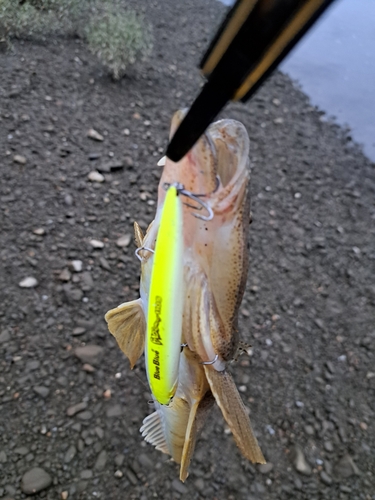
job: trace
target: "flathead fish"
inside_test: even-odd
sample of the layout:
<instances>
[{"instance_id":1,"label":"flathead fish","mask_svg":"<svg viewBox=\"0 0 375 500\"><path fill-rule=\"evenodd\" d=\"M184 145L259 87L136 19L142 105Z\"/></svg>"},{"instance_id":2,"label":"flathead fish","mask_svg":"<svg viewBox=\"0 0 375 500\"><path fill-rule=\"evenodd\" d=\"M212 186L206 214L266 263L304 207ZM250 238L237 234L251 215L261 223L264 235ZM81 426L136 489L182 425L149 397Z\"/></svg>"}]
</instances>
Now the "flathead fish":
<instances>
[{"instance_id":1,"label":"flathead fish","mask_svg":"<svg viewBox=\"0 0 375 500\"><path fill-rule=\"evenodd\" d=\"M153 270L156 244L169 186L174 187L182 201L182 269L180 275L181 287L174 292L177 300L182 300L182 318L176 317L178 327L175 341L180 348L178 363L173 364L176 378L171 399L163 404L153 392L156 411L144 419L141 431L144 438L159 450L170 455L180 466L180 480L186 480L197 437L214 402L218 404L242 454L253 463L266 463L252 429L248 414L226 365L234 359L239 346L238 311L244 292L248 269L248 229L250 221L249 175L249 139L244 126L235 120L222 120L213 124L184 158L178 164L166 159L158 190L158 204L155 218L144 235L135 222L135 240L138 248L137 255L141 261L140 299L119 305L105 315L109 330L114 335L121 349L129 359L132 368L145 349L151 278ZM172 121L171 136L182 119L182 112L177 112Z\"/></svg>"}]
</instances>

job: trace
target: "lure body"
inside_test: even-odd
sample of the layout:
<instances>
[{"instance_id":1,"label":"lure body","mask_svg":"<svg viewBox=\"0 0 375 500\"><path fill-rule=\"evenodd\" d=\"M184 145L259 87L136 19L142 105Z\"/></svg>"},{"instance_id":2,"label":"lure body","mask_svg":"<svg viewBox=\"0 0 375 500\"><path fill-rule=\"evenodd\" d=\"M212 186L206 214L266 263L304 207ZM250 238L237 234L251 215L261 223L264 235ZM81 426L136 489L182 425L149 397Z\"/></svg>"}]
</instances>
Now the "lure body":
<instances>
[{"instance_id":1,"label":"lure body","mask_svg":"<svg viewBox=\"0 0 375 500\"><path fill-rule=\"evenodd\" d=\"M145 351L146 359L146 368L152 394L160 404L168 404L175 393L177 385L179 362L181 347L183 294L183 241L182 218L182 205L176 186L171 186L167 191L160 222L154 254L148 305L146 347Z\"/></svg>"}]
</instances>

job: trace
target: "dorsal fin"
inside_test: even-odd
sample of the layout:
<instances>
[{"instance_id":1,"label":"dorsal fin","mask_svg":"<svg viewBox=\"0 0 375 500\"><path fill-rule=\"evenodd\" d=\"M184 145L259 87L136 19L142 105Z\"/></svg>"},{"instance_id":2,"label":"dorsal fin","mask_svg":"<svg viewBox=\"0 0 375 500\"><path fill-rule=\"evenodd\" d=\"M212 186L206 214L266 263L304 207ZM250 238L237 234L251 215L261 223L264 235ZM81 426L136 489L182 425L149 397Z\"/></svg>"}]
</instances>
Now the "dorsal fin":
<instances>
[{"instance_id":1,"label":"dorsal fin","mask_svg":"<svg viewBox=\"0 0 375 500\"><path fill-rule=\"evenodd\" d=\"M105 318L108 324L108 328L110 332L116 339L120 348L128 358L132 369L136 362L142 354L144 350L146 327L146 323L141 298L133 301L124 303L106 313Z\"/></svg>"},{"instance_id":2,"label":"dorsal fin","mask_svg":"<svg viewBox=\"0 0 375 500\"><path fill-rule=\"evenodd\" d=\"M249 417L247 413L243 402L238 392L234 382L229 372L225 371L219 372L209 366L205 365L205 372L213 394L232 433L237 445L244 457L255 463L266 463L255 436L253 432Z\"/></svg>"},{"instance_id":3,"label":"dorsal fin","mask_svg":"<svg viewBox=\"0 0 375 500\"><path fill-rule=\"evenodd\" d=\"M144 235L142 230L138 223L135 220L134 224L135 242L136 242L137 248L140 248L142 246L144 238Z\"/></svg>"}]
</instances>

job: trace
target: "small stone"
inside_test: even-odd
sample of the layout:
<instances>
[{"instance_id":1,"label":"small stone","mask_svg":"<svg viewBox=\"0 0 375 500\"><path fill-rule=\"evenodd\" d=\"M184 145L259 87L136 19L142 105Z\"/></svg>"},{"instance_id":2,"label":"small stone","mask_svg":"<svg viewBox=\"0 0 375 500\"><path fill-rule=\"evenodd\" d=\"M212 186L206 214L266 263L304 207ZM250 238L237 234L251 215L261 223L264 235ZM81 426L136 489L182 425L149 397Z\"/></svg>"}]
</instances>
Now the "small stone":
<instances>
[{"instance_id":1,"label":"small stone","mask_svg":"<svg viewBox=\"0 0 375 500\"><path fill-rule=\"evenodd\" d=\"M123 474L121 470L117 470L114 474L115 477L118 478L122 478L123 476Z\"/></svg>"},{"instance_id":2,"label":"small stone","mask_svg":"<svg viewBox=\"0 0 375 500\"><path fill-rule=\"evenodd\" d=\"M80 260L72 260L69 264L70 269L75 272L78 273L82 271L83 267L83 262Z\"/></svg>"},{"instance_id":3,"label":"small stone","mask_svg":"<svg viewBox=\"0 0 375 500\"><path fill-rule=\"evenodd\" d=\"M81 471L80 476L83 479L89 479L93 477L93 471L89 469L88 469Z\"/></svg>"},{"instance_id":4,"label":"small stone","mask_svg":"<svg viewBox=\"0 0 375 500\"><path fill-rule=\"evenodd\" d=\"M258 470L263 474L268 474L273 468L273 464L270 462L265 463L267 464L261 464L258 466Z\"/></svg>"},{"instance_id":5,"label":"small stone","mask_svg":"<svg viewBox=\"0 0 375 500\"><path fill-rule=\"evenodd\" d=\"M121 416L123 412L122 411L122 407L119 405L115 405L107 409L106 414L107 417L109 418L113 418Z\"/></svg>"},{"instance_id":6,"label":"small stone","mask_svg":"<svg viewBox=\"0 0 375 500\"><path fill-rule=\"evenodd\" d=\"M182 482L175 478L172 482L172 488L176 491L181 494L186 494L190 491L188 489Z\"/></svg>"},{"instance_id":7,"label":"small stone","mask_svg":"<svg viewBox=\"0 0 375 500\"><path fill-rule=\"evenodd\" d=\"M94 129L92 128L90 129L89 129L87 133L87 137L92 139L96 141L102 142L104 139L104 137Z\"/></svg>"},{"instance_id":8,"label":"small stone","mask_svg":"<svg viewBox=\"0 0 375 500\"><path fill-rule=\"evenodd\" d=\"M45 235L45 230L42 228L37 228L33 230L33 233L36 235L40 236Z\"/></svg>"},{"instance_id":9,"label":"small stone","mask_svg":"<svg viewBox=\"0 0 375 500\"><path fill-rule=\"evenodd\" d=\"M327 485L331 485L332 484L332 480L330 476L324 471L321 471L320 476L323 483Z\"/></svg>"},{"instance_id":10,"label":"small stone","mask_svg":"<svg viewBox=\"0 0 375 500\"><path fill-rule=\"evenodd\" d=\"M37 286L38 284L38 282L36 278L32 277L25 277L20 283L19 281L19 286L22 288L33 288Z\"/></svg>"},{"instance_id":11,"label":"small stone","mask_svg":"<svg viewBox=\"0 0 375 500\"><path fill-rule=\"evenodd\" d=\"M75 355L84 363L88 363L94 365L100 361L103 354L103 348L97 345L92 344L81 347L75 348Z\"/></svg>"},{"instance_id":12,"label":"small stone","mask_svg":"<svg viewBox=\"0 0 375 500\"><path fill-rule=\"evenodd\" d=\"M67 500L68 498L68 491L65 491L61 492L61 500Z\"/></svg>"},{"instance_id":13,"label":"small stone","mask_svg":"<svg viewBox=\"0 0 375 500\"><path fill-rule=\"evenodd\" d=\"M154 466L154 462L149 458L150 457L146 454L143 453L138 456L138 461L142 467L144 467L148 469L152 469Z\"/></svg>"},{"instance_id":14,"label":"small stone","mask_svg":"<svg viewBox=\"0 0 375 500\"><path fill-rule=\"evenodd\" d=\"M334 475L343 478L348 478L352 476L353 475L360 475L360 472L358 468L349 454L345 454L340 460L334 467Z\"/></svg>"},{"instance_id":15,"label":"small stone","mask_svg":"<svg viewBox=\"0 0 375 500\"><path fill-rule=\"evenodd\" d=\"M95 370L95 368L91 365L87 363L85 363L82 368L83 370L84 371L88 373L93 373Z\"/></svg>"},{"instance_id":16,"label":"small stone","mask_svg":"<svg viewBox=\"0 0 375 500\"><path fill-rule=\"evenodd\" d=\"M64 461L65 463L69 463L73 460L76 455L77 451L75 446L73 445L71 445L68 449L65 454Z\"/></svg>"},{"instance_id":17,"label":"small stone","mask_svg":"<svg viewBox=\"0 0 375 500\"><path fill-rule=\"evenodd\" d=\"M365 431L368 429L368 425L364 422L360 422L360 424L359 425L362 430Z\"/></svg>"},{"instance_id":18,"label":"small stone","mask_svg":"<svg viewBox=\"0 0 375 500\"><path fill-rule=\"evenodd\" d=\"M132 237L130 234L126 234L122 236L116 241L116 245L121 248L126 247L128 247L132 239Z\"/></svg>"},{"instance_id":19,"label":"small stone","mask_svg":"<svg viewBox=\"0 0 375 500\"><path fill-rule=\"evenodd\" d=\"M307 434L311 436L315 434L315 430L313 426L311 425L306 425L304 428L304 429L306 433Z\"/></svg>"},{"instance_id":20,"label":"small stone","mask_svg":"<svg viewBox=\"0 0 375 500\"><path fill-rule=\"evenodd\" d=\"M327 441L325 442L324 443L324 449L328 452L333 452L333 449L334 451L333 445L331 441Z\"/></svg>"},{"instance_id":21,"label":"small stone","mask_svg":"<svg viewBox=\"0 0 375 500\"><path fill-rule=\"evenodd\" d=\"M81 289L75 287L70 284L67 283L63 285L63 289L66 297L69 302L74 301L81 301L83 296L83 293Z\"/></svg>"},{"instance_id":22,"label":"small stone","mask_svg":"<svg viewBox=\"0 0 375 500\"><path fill-rule=\"evenodd\" d=\"M281 117L276 118L274 120L274 124L279 125L279 124L283 124L284 123L284 119Z\"/></svg>"},{"instance_id":23,"label":"small stone","mask_svg":"<svg viewBox=\"0 0 375 500\"><path fill-rule=\"evenodd\" d=\"M100 249L104 248L104 243L102 241L94 239L93 239L89 242L92 247L96 249Z\"/></svg>"},{"instance_id":24,"label":"small stone","mask_svg":"<svg viewBox=\"0 0 375 500\"><path fill-rule=\"evenodd\" d=\"M4 330L0 335L0 344L7 342L10 340L10 333L6 330Z\"/></svg>"},{"instance_id":25,"label":"small stone","mask_svg":"<svg viewBox=\"0 0 375 500\"><path fill-rule=\"evenodd\" d=\"M35 393L36 393L43 398L46 398L49 394L50 390L46 387L42 386L35 386L33 389Z\"/></svg>"},{"instance_id":26,"label":"small stone","mask_svg":"<svg viewBox=\"0 0 375 500\"><path fill-rule=\"evenodd\" d=\"M24 474L21 481L21 488L24 494L34 494L39 492L49 487L52 483L52 479L50 475L46 471L39 467L35 467Z\"/></svg>"},{"instance_id":27,"label":"small stone","mask_svg":"<svg viewBox=\"0 0 375 500\"><path fill-rule=\"evenodd\" d=\"M24 456L28 454L29 453L29 449L24 446L23 447L19 447L14 449L14 452L20 455Z\"/></svg>"},{"instance_id":28,"label":"small stone","mask_svg":"<svg viewBox=\"0 0 375 500\"><path fill-rule=\"evenodd\" d=\"M58 277L59 280L62 281L66 282L70 281L71 277L71 273L70 272L66 267L60 274Z\"/></svg>"},{"instance_id":29,"label":"small stone","mask_svg":"<svg viewBox=\"0 0 375 500\"><path fill-rule=\"evenodd\" d=\"M291 457L292 455L293 464L296 470L302 474L307 475L311 475L312 471L312 470L310 466L307 462L304 455L302 448L297 444L293 447Z\"/></svg>"},{"instance_id":30,"label":"small stone","mask_svg":"<svg viewBox=\"0 0 375 500\"><path fill-rule=\"evenodd\" d=\"M99 454L95 463L94 469L99 470L99 471L104 470L105 467L107 462L107 452L104 450L102 450Z\"/></svg>"},{"instance_id":31,"label":"small stone","mask_svg":"<svg viewBox=\"0 0 375 500\"><path fill-rule=\"evenodd\" d=\"M112 394L110 389L108 389L104 391L103 396L106 399L110 399Z\"/></svg>"},{"instance_id":32,"label":"small stone","mask_svg":"<svg viewBox=\"0 0 375 500\"><path fill-rule=\"evenodd\" d=\"M84 272L83 272L81 276L81 280L82 284L81 287L83 291L90 291L94 286L94 282L90 273L91 272L86 271Z\"/></svg>"},{"instance_id":33,"label":"small stone","mask_svg":"<svg viewBox=\"0 0 375 500\"><path fill-rule=\"evenodd\" d=\"M99 171L105 173L109 173L113 171L120 170L124 168L124 163L120 160L113 160L111 161L103 164L98 167L97 167Z\"/></svg>"},{"instance_id":34,"label":"small stone","mask_svg":"<svg viewBox=\"0 0 375 500\"><path fill-rule=\"evenodd\" d=\"M14 156L13 159L14 162L23 165L25 165L27 160L26 161L26 157L17 154L17 155Z\"/></svg>"},{"instance_id":35,"label":"small stone","mask_svg":"<svg viewBox=\"0 0 375 500\"><path fill-rule=\"evenodd\" d=\"M86 402L82 402L77 404L76 404L69 407L66 412L69 417L71 417L87 408L87 404Z\"/></svg>"},{"instance_id":36,"label":"small stone","mask_svg":"<svg viewBox=\"0 0 375 500\"><path fill-rule=\"evenodd\" d=\"M108 271L112 270L111 269L110 265L107 260L103 257L102 256L99 260L100 266L104 269Z\"/></svg>"},{"instance_id":37,"label":"small stone","mask_svg":"<svg viewBox=\"0 0 375 500\"><path fill-rule=\"evenodd\" d=\"M0 453L0 463L6 463L7 461L7 456L5 452L6 451L1 450Z\"/></svg>"},{"instance_id":38,"label":"small stone","mask_svg":"<svg viewBox=\"0 0 375 500\"><path fill-rule=\"evenodd\" d=\"M77 327L73 329L72 334L74 336L79 336L85 333L86 332L86 328L82 327Z\"/></svg>"},{"instance_id":39,"label":"small stone","mask_svg":"<svg viewBox=\"0 0 375 500\"><path fill-rule=\"evenodd\" d=\"M98 171L94 170L95 171L91 171L88 175L88 179L92 182L103 183L105 180L104 176L100 173Z\"/></svg>"},{"instance_id":40,"label":"small stone","mask_svg":"<svg viewBox=\"0 0 375 500\"><path fill-rule=\"evenodd\" d=\"M125 457L124 456L124 455L119 454L117 455L116 456L114 460L117 467L121 467L124 462Z\"/></svg>"}]
</instances>

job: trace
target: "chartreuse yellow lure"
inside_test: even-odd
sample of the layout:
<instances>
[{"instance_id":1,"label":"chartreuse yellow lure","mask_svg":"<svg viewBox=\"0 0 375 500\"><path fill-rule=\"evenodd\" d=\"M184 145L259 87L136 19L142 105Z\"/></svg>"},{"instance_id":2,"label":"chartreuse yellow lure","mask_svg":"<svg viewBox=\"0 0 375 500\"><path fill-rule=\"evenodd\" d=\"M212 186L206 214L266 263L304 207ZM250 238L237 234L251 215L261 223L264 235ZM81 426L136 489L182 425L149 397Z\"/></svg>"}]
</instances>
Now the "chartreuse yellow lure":
<instances>
[{"instance_id":1,"label":"chartreuse yellow lure","mask_svg":"<svg viewBox=\"0 0 375 500\"><path fill-rule=\"evenodd\" d=\"M168 404L176 391L181 345L183 294L183 229L182 204L178 190L175 186L171 185L167 191L162 211L155 249L153 267L151 277L148 308L146 348L146 369L152 393L156 400L161 404Z\"/></svg>"}]
</instances>

